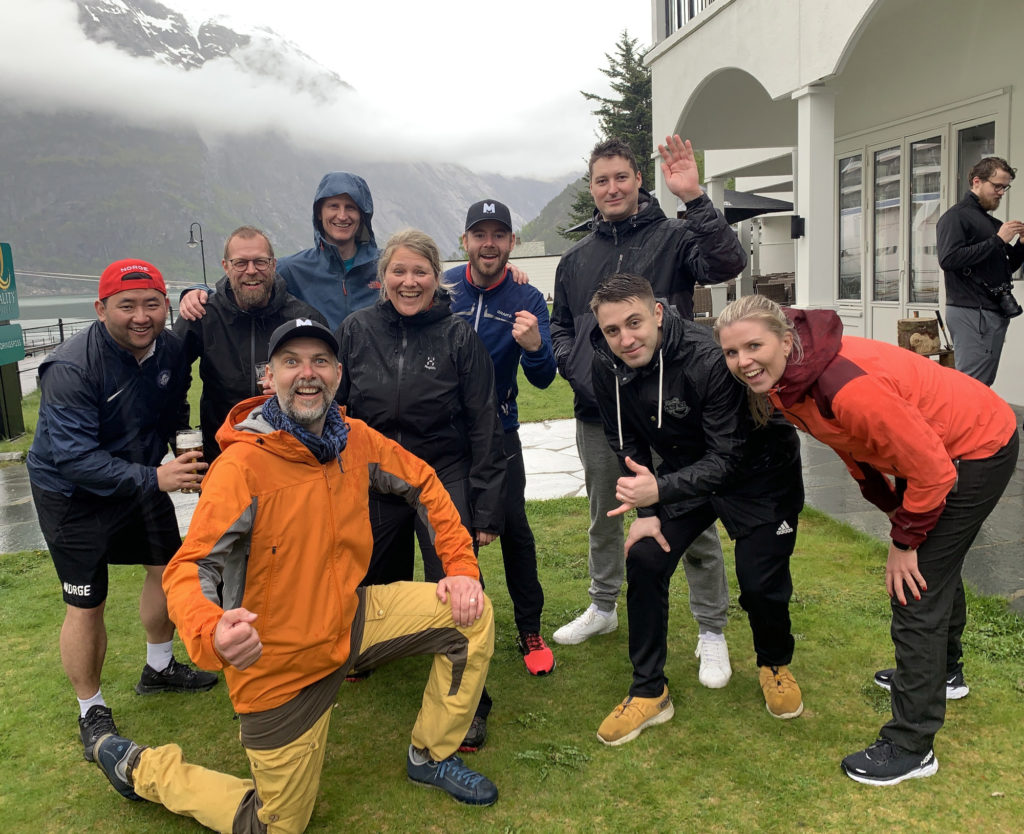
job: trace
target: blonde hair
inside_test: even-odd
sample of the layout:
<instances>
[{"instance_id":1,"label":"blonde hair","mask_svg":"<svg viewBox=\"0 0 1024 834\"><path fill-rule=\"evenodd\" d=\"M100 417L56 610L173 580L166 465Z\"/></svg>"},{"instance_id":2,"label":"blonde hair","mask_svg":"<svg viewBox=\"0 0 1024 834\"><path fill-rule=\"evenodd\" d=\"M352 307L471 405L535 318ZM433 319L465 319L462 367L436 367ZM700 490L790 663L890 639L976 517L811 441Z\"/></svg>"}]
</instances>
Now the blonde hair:
<instances>
[{"instance_id":1,"label":"blonde hair","mask_svg":"<svg viewBox=\"0 0 1024 834\"><path fill-rule=\"evenodd\" d=\"M713 326L715 340L721 345L720 331L724 328L742 321L757 321L781 340L787 334L791 335L793 347L793 361L798 364L803 358L803 349L799 336L792 323L778 304L765 296L757 295L741 297L728 304L718 316ZM767 393L756 393L748 388L748 401L751 412L757 425L766 425L773 411L773 407Z\"/></svg>"},{"instance_id":2,"label":"blonde hair","mask_svg":"<svg viewBox=\"0 0 1024 834\"><path fill-rule=\"evenodd\" d=\"M442 281L442 261L439 249L434 240L424 232L417 229L407 228L392 235L385 245L379 256L377 271L378 278L381 284L381 299L387 298L384 278L391 260L398 249L403 247L425 258L429 263L436 279L438 288L447 291L451 291L453 284Z\"/></svg>"}]
</instances>

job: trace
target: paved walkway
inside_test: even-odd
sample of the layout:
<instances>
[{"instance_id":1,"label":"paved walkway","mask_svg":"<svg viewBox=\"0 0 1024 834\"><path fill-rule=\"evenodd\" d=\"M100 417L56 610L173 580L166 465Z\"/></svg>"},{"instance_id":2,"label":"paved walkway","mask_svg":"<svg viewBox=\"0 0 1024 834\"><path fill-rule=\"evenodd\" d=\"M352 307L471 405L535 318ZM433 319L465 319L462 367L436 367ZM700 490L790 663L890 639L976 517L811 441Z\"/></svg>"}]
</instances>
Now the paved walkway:
<instances>
[{"instance_id":1,"label":"paved walkway","mask_svg":"<svg viewBox=\"0 0 1024 834\"><path fill-rule=\"evenodd\" d=\"M1024 614L1024 460L1022 459L999 505L987 521L967 558L963 573L968 583L981 592L1007 596L1017 614ZM585 495L583 475L575 445L575 424L572 419L522 425L520 430L527 473L527 499L545 499ZM801 435L807 503L831 516L880 539L888 538L888 522L884 515L864 500L854 482L834 452L811 438ZM0 553L31 549L45 549L32 504L26 468L23 464L0 468ZM172 494L182 533L186 531L198 496Z\"/></svg>"}]
</instances>

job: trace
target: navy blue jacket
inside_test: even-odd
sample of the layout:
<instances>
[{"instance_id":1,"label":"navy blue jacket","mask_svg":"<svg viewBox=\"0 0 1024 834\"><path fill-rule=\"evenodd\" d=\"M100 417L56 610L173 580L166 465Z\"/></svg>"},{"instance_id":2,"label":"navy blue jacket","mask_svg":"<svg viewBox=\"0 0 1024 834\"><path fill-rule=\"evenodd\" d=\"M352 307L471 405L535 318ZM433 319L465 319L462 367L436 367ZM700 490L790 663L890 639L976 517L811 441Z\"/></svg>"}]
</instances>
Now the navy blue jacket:
<instances>
[{"instance_id":1,"label":"navy blue jacket","mask_svg":"<svg viewBox=\"0 0 1024 834\"><path fill-rule=\"evenodd\" d=\"M540 291L528 284L516 285L508 268L499 283L485 289L475 286L471 281L470 264L449 269L443 276L445 283L451 285L451 309L453 313L466 319L481 338L493 361L498 411L505 433L518 429L517 385L518 367L520 363L529 382L537 388L547 388L554 379L557 369L552 350L548 309ZM537 316L542 342L541 348L532 352L523 350L511 335L516 313L523 310Z\"/></svg>"},{"instance_id":2,"label":"navy blue jacket","mask_svg":"<svg viewBox=\"0 0 1024 834\"><path fill-rule=\"evenodd\" d=\"M313 202L313 217L314 247L277 260L277 273L285 282L290 293L318 310L326 319L330 328L335 330L350 313L374 304L379 299L380 283L377 276L377 264L379 253L372 229L373 202L369 188L364 179L351 173L335 172L324 175L318 187ZM347 193L362 212L362 223L357 234L358 246L351 268L346 270L336 247L325 238L320 218L320 207L323 199Z\"/></svg>"},{"instance_id":3,"label":"navy blue jacket","mask_svg":"<svg viewBox=\"0 0 1024 834\"><path fill-rule=\"evenodd\" d=\"M42 489L71 496L77 488L101 496L130 496L159 490L156 472L177 428L187 426L186 394L190 379L181 341L169 331L162 331L155 342L155 353L142 363L113 340L102 323L96 322L61 345L39 366L41 397L38 422L27 464L31 481Z\"/></svg>"}]
</instances>

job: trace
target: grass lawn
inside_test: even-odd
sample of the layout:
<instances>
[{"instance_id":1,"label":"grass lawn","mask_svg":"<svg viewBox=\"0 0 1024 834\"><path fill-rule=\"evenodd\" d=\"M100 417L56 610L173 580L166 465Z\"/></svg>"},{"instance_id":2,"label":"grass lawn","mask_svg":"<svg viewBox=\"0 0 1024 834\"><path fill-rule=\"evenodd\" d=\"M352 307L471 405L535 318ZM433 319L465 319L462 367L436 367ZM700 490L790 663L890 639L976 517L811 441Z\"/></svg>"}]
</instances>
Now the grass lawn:
<instances>
[{"instance_id":1,"label":"grass lawn","mask_svg":"<svg viewBox=\"0 0 1024 834\"><path fill-rule=\"evenodd\" d=\"M626 694L630 672L624 615L618 631L575 647L554 647L559 667L547 678L529 678L515 648L511 608L495 548L487 548L482 557L497 618L497 641L488 684L495 701L486 746L468 760L499 784L500 800L492 809L463 808L437 791L424 791L405 780L404 755L429 661L415 658L384 668L363 683L343 685L335 710L319 798L309 831L452 832L632 832L863 831L878 830L1020 832L1024 798L1020 745L1024 723L1024 624L999 600L970 596L965 648L970 697L951 704L935 749L941 766L937 776L883 789L856 784L839 773L839 759L871 742L888 713L888 695L871 683L871 672L892 662L881 544L813 511L805 511L793 563L795 590L792 610L797 646L793 670L804 691L805 713L794 721L778 721L766 712L757 682L749 629L735 601L728 630L734 674L725 690L706 690L696 682L695 633L681 571L673 583L668 667L677 716L621 748L605 748L594 736L601 719ZM30 552L0 556L0 681L0 812L6 832L183 832L200 830L199 825L147 803L129 803L114 793L97 769L82 760L72 693L60 669L57 640L63 609L47 554ZM107 612L110 640L103 687L122 731L147 744L179 743L190 761L245 776L247 768L223 683L207 694L140 697L133 692L145 654L136 614L141 568L114 566ZM546 597L543 630L547 636L586 604L586 502L582 498L530 503Z\"/></svg>"},{"instance_id":2,"label":"grass lawn","mask_svg":"<svg viewBox=\"0 0 1024 834\"><path fill-rule=\"evenodd\" d=\"M803 690L806 711L796 721L776 721L763 708L747 621L737 605L731 545L725 545L733 602L729 636L734 676L725 690L706 690L697 683L696 632L681 571L673 581L668 670L676 717L621 748L606 748L594 737L601 719L625 696L630 679L624 606L618 632L571 647L553 646L559 667L547 678L530 678L515 649L512 613L496 545L484 549L481 559L495 606L498 637L487 686L495 699L486 746L468 761L497 782L501 799L490 809L461 807L439 792L422 790L405 780L405 752L430 660L417 657L386 667L362 683L343 685L333 716L319 798L309 831L446 832L855 832L888 829L921 832L1020 832L1024 811L1021 742L1024 724L1024 621L1008 612L1004 601L970 595L965 650L969 698L951 703L936 745L939 774L886 789L858 785L839 773L840 758L869 744L888 715L888 695L870 682L873 670L893 664L884 583L884 545L808 509L802 518L793 566L795 593L791 610L797 649L792 669ZM64 610L51 563L45 551L0 555L0 818L4 832L196 832L199 824L147 803L127 803L81 755L72 691L61 670L57 641ZM146 651L136 615L142 568L113 566L107 612L109 640L103 690L122 731L144 744L180 743L189 761L244 776L248 770L224 684L205 694L140 697L133 692ZM546 599L542 632L547 636L587 605L587 504L583 498L529 503ZM573 416L568 385L560 378L543 392L520 380L520 415L524 421ZM34 427L38 398L26 400L26 423ZM190 395L197 423L198 385Z\"/></svg>"}]
</instances>

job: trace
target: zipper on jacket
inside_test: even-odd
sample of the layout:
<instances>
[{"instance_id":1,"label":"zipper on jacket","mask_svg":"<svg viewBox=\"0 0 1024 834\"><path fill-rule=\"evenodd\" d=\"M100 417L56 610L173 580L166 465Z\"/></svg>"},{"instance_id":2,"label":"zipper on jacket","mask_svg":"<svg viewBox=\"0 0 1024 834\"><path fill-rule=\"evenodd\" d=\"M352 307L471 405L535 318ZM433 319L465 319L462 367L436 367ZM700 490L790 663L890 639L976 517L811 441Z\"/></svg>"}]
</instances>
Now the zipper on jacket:
<instances>
[{"instance_id":1,"label":"zipper on jacket","mask_svg":"<svg viewBox=\"0 0 1024 834\"><path fill-rule=\"evenodd\" d=\"M483 295L481 294L478 298L476 311L474 323L474 330L479 333L480 318L482 314L483 300Z\"/></svg>"},{"instance_id":2,"label":"zipper on jacket","mask_svg":"<svg viewBox=\"0 0 1024 834\"><path fill-rule=\"evenodd\" d=\"M396 417L401 412L400 403L400 396L404 366L405 353L408 345L407 334L407 330L404 321L400 321L399 324L401 335L401 347L399 355L397 367L395 400L396 406ZM400 420L396 419L396 436L395 440L402 446L403 440Z\"/></svg>"},{"instance_id":3,"label":"zipper on jacket","mask_svg":"<svg viewBox=\"0 0 1024 834\"><path fill-rule=\"evenodd\" d=\"M254 317L250 316L250 386L251 396L255 396L262 392L256 391L257 383L255 377L256 362L255 357L255 321Z\"/></svg>"}]
</instances>

